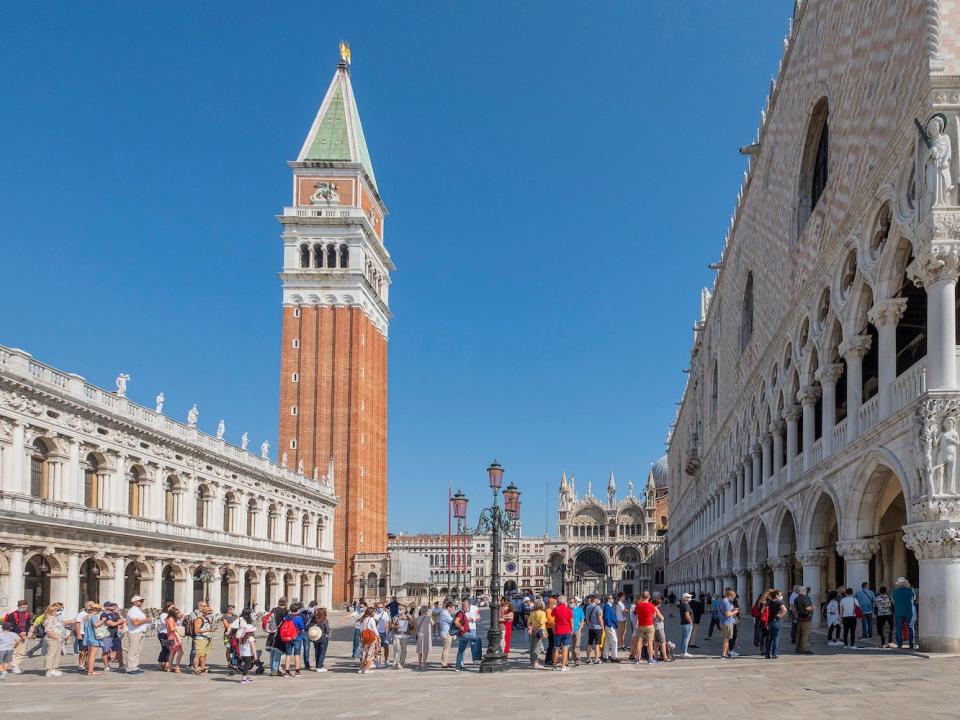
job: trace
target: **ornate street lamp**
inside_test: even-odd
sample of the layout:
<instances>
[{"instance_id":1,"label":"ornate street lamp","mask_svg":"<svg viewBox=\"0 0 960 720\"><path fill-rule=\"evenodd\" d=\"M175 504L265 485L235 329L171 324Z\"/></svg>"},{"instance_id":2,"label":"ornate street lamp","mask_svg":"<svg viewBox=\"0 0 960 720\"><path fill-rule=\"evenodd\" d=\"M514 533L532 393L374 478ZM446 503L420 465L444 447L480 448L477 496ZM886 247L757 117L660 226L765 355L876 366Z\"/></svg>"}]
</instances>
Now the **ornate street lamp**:
<instances>
[{"instance_id":1,"label":"ornate street lamp","mask_svg":"<svg viewBox=\"0 0 960 720\"><path fill-rule=\"evenodd\" d=\"M561 548L561 563L559 567L561 574L561 583L560 594L566 595L566 588L565 588L567 568L567 548Z\"/></svg>"},{"instance_id":2,"label":"ornate street lamp","mask_svg":"<svg viewBox=\"0 0 960 720\"><path fill-rule=\"evenodd\" d=\"M492 573L490 587L491 598L490 607L490 625L486 652L479 666L480 673L501 672L509 669L508 657L502 652L501 645L503 634L499 620L499 598L502 590L500 568L502 535L511 533L518 526L520 507L520 492L512 482L504 491L504 508L498 504L497 497L501 487L504 468L495 461L487 468L489 484L493 494L493 504L481 512L477 528L472 534L481 534L490 533L492 549Z\"/></svg>"},{"instance_id":3,"label":"ornate street lamp","mask_svg":"<svg viewBox=\"0 0 960 720\"><path fill-rule=\"evenodd\" d=\"M460 547L460 540L466 521L468 505L468 498L459 488L457 492L451 500L453 508L453 515L457 524L457 550L455 554L457 561L455 575L457 586L461 591L461 596L463 595L461 578ZM449 568L448 566L448 592L449 590Z\"/></svg>"}]
</instances>

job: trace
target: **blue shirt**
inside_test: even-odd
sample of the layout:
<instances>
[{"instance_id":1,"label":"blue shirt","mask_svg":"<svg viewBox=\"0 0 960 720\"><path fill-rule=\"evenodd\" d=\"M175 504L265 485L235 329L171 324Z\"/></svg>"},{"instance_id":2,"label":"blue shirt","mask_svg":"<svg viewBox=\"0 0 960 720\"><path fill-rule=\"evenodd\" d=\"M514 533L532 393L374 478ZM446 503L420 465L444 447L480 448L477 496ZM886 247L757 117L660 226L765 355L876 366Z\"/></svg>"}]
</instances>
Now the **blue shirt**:
<instances>
[{"instance_id":1,"label":"blue shirt","mask_svg":"<svg viewBox=\"0 0 960 720\"><path fill-rule=\"evenodd\" d=\"M453 618L447 609L443 609L440 616L440 634L443 636L450 634L450 627L453 621Z\"/></svg>"},{"instance_id":2,"label":"blue shirt","mask_svg":"<svg viewBox=\"0 0 960 720\"><path fill-rule=\"evenodd\" d=\"M572 624L573 632L576 633L579 629L584 621L585 617L583 607L578 606L573 609L573 619Z\"/></svg>"},{"instance_id":3,"label":"blue shirt","mask_svg":"<svg viewBox=\"0 0 960 720\"><path fill-rule=\"evenodd\" d=\"M616 612L614 606L610 603L603 604L603 621L605 627L617 628L617 623Z\"/></svg>"},{"instance_id":4,"label":"blue shirt","mask_svg":"<svg viewBox=\"0 0 960 720\"><path fill-rule=\"evenodd\" d=\"M736 620L735 616L729 616L726 614L734 610L733 603L726 599L723 599L719 604L719 610L718 614L720 623L725 625L728 624L734 624Z\"/></svg>"},{"instance_id":5,"label":"blue shirt","mask_svg":"<svg viewBox=\"0 0 960 720\"><path fill-rule=\"evenodd\" d=\"M894 610L896 617L905 618L913 616L915 594L913 589L908 587L898 587L891 593L894 604Z\"/></svg>"},{"instance_id":6,"label":"blue shirt","mask_svg":"<svg viewBox=\"0 0 960 720\"><path fill-rule=\"evenodd\" d=\"M873 605L874 605L875 594L873 591L866 589L861 589L856 592L854 596L860 605L863 613L868 614L872 613L874 609Z\"/></svg>"}]
</instances>

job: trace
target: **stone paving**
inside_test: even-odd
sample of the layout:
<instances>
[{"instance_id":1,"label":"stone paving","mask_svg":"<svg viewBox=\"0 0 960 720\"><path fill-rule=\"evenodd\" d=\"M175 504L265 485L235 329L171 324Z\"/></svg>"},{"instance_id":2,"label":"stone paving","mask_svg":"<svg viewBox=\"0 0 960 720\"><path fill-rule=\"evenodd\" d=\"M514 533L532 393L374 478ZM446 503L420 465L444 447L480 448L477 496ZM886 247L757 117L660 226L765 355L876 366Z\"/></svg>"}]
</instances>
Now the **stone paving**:
<instances>
[{"instance_id":1,"label":"stone paving","mask_svg":"<svg viewBox=\"0 0 960 720\"><path fill-rule=\"evenodd\" d=\"M453 714L507 718L596 718L627 714L660 719L714 716L813 720L824 713L859 719L915 716L955 718L960 704L960 657L932 656L873 647L852 651L825 647L822 632L814 635L815 656L795 656L786 631L781 659L771 662L756 656L747 619L741 658L720 661L718 632L711 641L700 638L696 658L665 664L581 666L568 673L527 669L524 654L514 649L512 671L502 675L480 675L472 665L462 674L439 669L439 646L431 651L429 671L384 669L361 677L349 657L352 627L337 617L325 674L307 673L295 679L260 677L245 687L224 671L222 647L215 648L213 673L201 678L153 672L138 676L113 673L91 679L71 671L73 656L63 658L63 677L43 678L41 659L27 660L24 673L0 683L4 717L61 718L81 705L101 717L147 719L176 717L211 718L262 716L263 712L318 712L325 718L447 719ZM668 636L676 639L679 630L669 621ZM144 657L155 658L155 640Z\"/></svg>"}]
</instances>

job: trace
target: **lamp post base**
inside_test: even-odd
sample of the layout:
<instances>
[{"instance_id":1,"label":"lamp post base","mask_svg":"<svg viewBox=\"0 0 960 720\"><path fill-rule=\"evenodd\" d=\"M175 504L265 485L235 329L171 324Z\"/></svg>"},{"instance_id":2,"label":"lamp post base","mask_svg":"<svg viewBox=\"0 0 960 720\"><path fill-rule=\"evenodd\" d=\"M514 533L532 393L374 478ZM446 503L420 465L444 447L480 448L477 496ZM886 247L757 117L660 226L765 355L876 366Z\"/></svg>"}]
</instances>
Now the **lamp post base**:
<instances>
[{"instance_id":1,"label":"lamp post base","mask_svg":"<svg viewBox=\"0 0 960 720\"><path fill-rule=\"evenodd\" d=\"M510 665L508 657L502 653L487 653L480 662L479 669L480 673L504 672L510 669Z\"/></svg>"}]
</instances>

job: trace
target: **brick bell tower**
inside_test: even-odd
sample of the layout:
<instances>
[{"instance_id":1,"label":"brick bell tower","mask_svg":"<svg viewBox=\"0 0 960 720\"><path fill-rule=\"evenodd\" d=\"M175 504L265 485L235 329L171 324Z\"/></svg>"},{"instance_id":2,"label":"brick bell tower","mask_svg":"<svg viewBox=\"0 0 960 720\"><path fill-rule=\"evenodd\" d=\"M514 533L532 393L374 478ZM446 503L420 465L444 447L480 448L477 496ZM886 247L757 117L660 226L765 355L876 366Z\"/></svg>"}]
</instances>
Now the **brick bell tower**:
<instances>
[{"instance_id":1,"label":"brick bell tower","mask_svg":"<svg viewBox=\"0 0 960 720\"><path fill-rule=\"evenodd\" d=\"M355 553L386 553L387 431L387 371L390 273L395 269L383 241L383 223L386 210L379 193L351 84L349 47L341 43L341 59L296 161L289 162L293 175L293 202L278 219L283 227L284 258L281 276L283 304L278 457L286 453L288 466L297 469L302 461L304 474L327 475L331 469L339 502L335 515L333 600L340 603L352 597L351 567Z\"/></svg>"}]
</instances>

